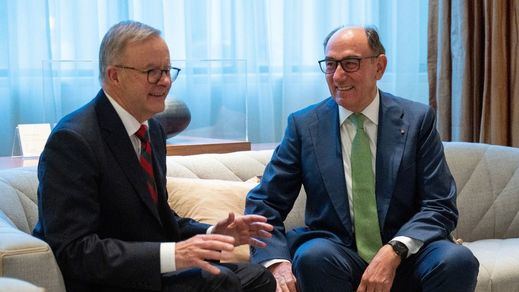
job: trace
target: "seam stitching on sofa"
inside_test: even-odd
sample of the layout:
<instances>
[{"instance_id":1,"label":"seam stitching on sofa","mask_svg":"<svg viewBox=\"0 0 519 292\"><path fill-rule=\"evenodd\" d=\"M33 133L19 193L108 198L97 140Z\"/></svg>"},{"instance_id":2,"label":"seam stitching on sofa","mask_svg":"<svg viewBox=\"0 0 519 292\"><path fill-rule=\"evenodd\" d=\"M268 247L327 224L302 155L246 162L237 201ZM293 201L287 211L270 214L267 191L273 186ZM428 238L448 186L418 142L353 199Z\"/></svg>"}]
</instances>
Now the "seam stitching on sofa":
<instances>
[{"instance_id":1,"label":"seam stitching on sofa","mask_svg":"<svg viewBox=\"0 0 519 292\"><path fill-rule=\"evenodd\" d=\"M480 157L479 156L479 160L475 163L475 165L472 169L472 171L469 176L465 181L463 185L464 186L459 186L459 190L462 190L469 182L472 178L474 174L474 170L477 169L478 166L484 158L487 151L488 151L488 147L487 147ZM458 183L458 182L459 181L455 182Z\"/></svg>"},{"instance_id":2,"label":"seam stitching on sofa","mask_svg":"<svg viewBox=\"0 0 519 292\"><path fill-rule=\"evenodd\" d=\"M20 208L23 212L23 219L26 221L24 222L27 226L27 229L30 229L29 223L27 218L27 214L23 204L20 198L20 194L21 194L27 198L28 200L32 202L32 200L24 193L18 188L11 184L6 180L2 178L0 178L1 182L6 184L6 187L12 189L16 193L16 197L18 201L17 203L19 204ZM16 228L23 232L16 224L13 220L13 219L8 216L6 212L3 213L15 224Z\"/></svg>"},{"instance_id":3,"label":"seam stitching on sofa","mask_svg":"<svg viewBox=\"0 0 519 292\"><path fill-rule=\"evenodd\" d=\"M501 195L506 188L506 186L510 183L512 176L513 178L513 172L507 179L507 181L500 190L497 190L497 187L494 182L491 175L490 174L490 169L489 172L489 181L492 191L494 202L493 200L492 207L494 210L493 222L494 224L494 232L493 237L497 239L498 228L497 215L498 209L497 211L496 204L499 199L500 199ZM493 148L490 145L488 149ZM486 163L489 164L490 166L490 163ZM508 228L507 226L506 229Z\"/></svg>"},{"instance_id":4,"label":"seam stitching on sofa","mask_svg":"<svg viewBox=\"0 0 519 292\"><path fill-rule=\"evenodd\" d=\"M21 197L22 196L29 201L33 203L29 196L20 190L16 188L15 189L18 195L18 199L19 199L25 220L28 227L29 232L31 228L29 221L29 217L27 213L26 206L22 200Z\"/></svg>"},{"instance_id":5,"label":"seam stitching on sofa","mask_svg":"<svg viewBox=\"0 0 519 292\"><path fill-rule=\"evenodd\" d=\"M464 187L471 181L475 173L476 169L481 169L486 172L486 177L488 177L489 179L490 189L493 194L493 186L490 177L490 173L488 168L488 164L487 157L488 147L483 154L481 158L472 170L472 171ZM488 213L492 210L495 212L495 207L494 207L496 200L494 197L492 203L489 207L477 220L477 222L472 230L473 231L477 230L479 226ZM496 224L495 215L494 217L493 236L495 236L496 232ZM481 164L485 163L485 165Z\"/></svg>"},{"instance_id":6,"label":"seam stitching on sofa","mask_svg":"<svg viewBox=\"0 0 519 292\"><path fill-rule=\"evenodd\" d=\"M49 250L48 246L42 246L42 247L22 248L23 249L9 250L0 250L0 253L1 257L11 256L27 254L31 254L45 252L45 253L49 251Z\"/></svg>"},{"instance_id":7,"label":"seam stitching on sofa","mask_svg":"<svg viewBox=\"0 0 519 292\"><path fill-rule=\"evenodd\" d=\"M185 170L190 172L192 174L197 178L200 178L197 174L190 169L190 168L178 161L174 161L176 160L172 161L174 162L176 166L180 166L184 168Z\"/></svg>"},{"instance_id":8,"label":"seam stitching on sofa","mask_svg":"<svg viewBox=\"0 0 519 292\"><path fill-rule=\"evenodd\" d=\"M505 230L504 235L505 237L509 232L512 227L514 221L515 222L518 217L519 219L519 212L517 212L511 219L508 225Z\"/></svg>"},{"instance_id":9,"label":"seam stitching on sofa","mask_svg":"<svg viewBox=\"0 0 519 292\"><path fill-rule=\"evenodd\" d=\"M218 156L210 157L210 159L216 164L218 164L228 171L229 173L233 175L235 179L241 180L229 166L219 159L215 158Z\"/></svg>"},{"instance_id":10,"label":"seam stitching on sofa","mask_svg":"<svg viewBox=\"0 0 519 292\"><path fill-rule=\"evenodd\" d=\"M516 168L512 173L508 180L504 185L500 193L499 192L499 197L501 196L504 191L509 191L508 188L508 187L513 180L513 178L517 175L519 171L519 167L516 167ZM517 212L510 220L508 223L508 226L505 227L503 231L503 236L506 236L512 227L514 221L518 218L519 218L519 212ZM516 193L514 192L512 191L512 193ZM497 197L496 200L497 202Z\"/></svg>"}]
</instances>

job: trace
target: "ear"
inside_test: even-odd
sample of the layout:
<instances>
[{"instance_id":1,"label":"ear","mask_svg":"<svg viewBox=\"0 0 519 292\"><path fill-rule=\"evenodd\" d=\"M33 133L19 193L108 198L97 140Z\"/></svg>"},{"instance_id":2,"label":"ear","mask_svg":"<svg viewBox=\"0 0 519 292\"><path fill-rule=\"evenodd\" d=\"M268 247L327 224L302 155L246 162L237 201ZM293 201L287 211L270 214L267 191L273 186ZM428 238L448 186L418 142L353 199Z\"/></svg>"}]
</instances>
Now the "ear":
<instances>
[{"instance_id":1,"label":"ear","mask_svg":"<svg viewBox=\"0 0 519 292\"><path fill-rule=\"evenodd\" d=\"M381 79L386 69L387 65L387 58L385 54L382 54L378 56L377 60L377 64L376 79L379 80Z\"/></svg>"},{"instance_id":2,"label":"ear","mask_svg":"<svg viewBox=\"0 0 519 292\"><path fill-rule=\"evenodd\" d=\"M107 66L106 71L106 81L110 82L111 83L115 83L115 84L119 82L119 74L118 76L119 71L113 66Z\"/></svg>"}]
</instances>

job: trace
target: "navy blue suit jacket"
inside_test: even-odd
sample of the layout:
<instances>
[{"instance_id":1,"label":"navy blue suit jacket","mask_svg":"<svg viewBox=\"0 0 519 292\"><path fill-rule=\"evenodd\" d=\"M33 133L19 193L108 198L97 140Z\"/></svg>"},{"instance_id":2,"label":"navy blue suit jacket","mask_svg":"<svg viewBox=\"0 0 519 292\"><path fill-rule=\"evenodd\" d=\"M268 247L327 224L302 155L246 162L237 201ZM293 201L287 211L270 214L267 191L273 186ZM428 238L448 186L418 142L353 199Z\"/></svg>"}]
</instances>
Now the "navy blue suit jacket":
<instances>
[{"instance_id":1,"label":"navy blue suit jacket","mask_svg":"<svg viewBox=\"0 0 519 292\"><path fill-rule=\"evenodd\" d=\"M321 102L289 115L285 135L266 168L261 183L247 195L246 213L264 215L275 228L272 239L266 240L269 245L264 249L250 249L253 262L261 262L272 259L289 259L301 243L316 237L325 237L355 250L355 242L350 215L341 148L338 106L331 97ZM380 102L376 160L376 197L381 236L384 243L396 236L407 236L427 243L435 240L448 238L457 223L458 212L455 205L456 187L445 160L442 143L435 127L435 114L428 106L400 98L380 91ZM286 233L282 223L291 209L298 195L302 184L307 194L305 216L305 226Z\"/></svg>"},{"instance_id":2,"label":"navy blue suit jacket","mask_svg":"<svg viewBox=\"0 0 519 292\"><path fill-rule=\"evenodd\" d=\"M168 207L165 176L166 170L165 132L157 121L150 119L149 123L154 171L158 193L158 204L153 203L146 186L146 177L122 122L102 90L95 99L80 109L63 118L52 131L39 161L38 170L39 183L38 194L39 220L33 233L51 246L64 277L68 291L93 291L127 289L161 289L160 256L160 242L176 242L200 233L205 233L208 226L189 219L180 218Z\"/></svg>"}]
</instances>

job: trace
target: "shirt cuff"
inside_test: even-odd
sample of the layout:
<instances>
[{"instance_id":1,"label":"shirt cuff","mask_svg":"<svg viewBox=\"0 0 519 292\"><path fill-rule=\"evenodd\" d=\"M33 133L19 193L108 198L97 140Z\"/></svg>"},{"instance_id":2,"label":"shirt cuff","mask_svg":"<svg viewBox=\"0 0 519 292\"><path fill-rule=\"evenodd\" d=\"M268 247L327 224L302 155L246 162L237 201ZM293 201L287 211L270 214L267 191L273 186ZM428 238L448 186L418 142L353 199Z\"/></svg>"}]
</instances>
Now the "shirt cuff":
<instances>
[{"instance_id":1,"label":"shirt cuff","mask_svg":"<svg viewBox=\"0 0 519 292\"><path fill-rule=\"evenodd\" d=\"M424 244L422 241L418 240L405 236L398 236L392 239L393 240L398 241L402 243L408 248L408 252L407 257L417 253L423 245Z\"/></svg>"},{"instance_id":2,"label":"shirt cuff","mask_svg":"<svg viewBox=\"0 0 519 292\"><path fill-rule=\"evenodd\" d=\"M167 242L165 243L161 243L160 246L160 270L161 274L172 272L176 271L175 256L175 242Z\"/></svg>"},{"instance_id":3,"label":"shirt cuff","mask_svg":"<svg viewBox=\"0 0 519 292\"><path fill-rule=\"evenodd\" d=\"M206 234L212 234L213 228L214 230L214 226L215 225L211 226L206 230Z\"/></svg>"},{"instance_id":4,"label":"shirt cuff","mask_svg":"<svg viewBox=\"0 0 519 292\"><path fill-rule=\"evenodd\" d=\"M286 262L290 262L289 260L283 259L274 259L266 261L265 261L260 264L262 265L266 268L267 268L277 263Z\"/></svg>"}]
</instances>

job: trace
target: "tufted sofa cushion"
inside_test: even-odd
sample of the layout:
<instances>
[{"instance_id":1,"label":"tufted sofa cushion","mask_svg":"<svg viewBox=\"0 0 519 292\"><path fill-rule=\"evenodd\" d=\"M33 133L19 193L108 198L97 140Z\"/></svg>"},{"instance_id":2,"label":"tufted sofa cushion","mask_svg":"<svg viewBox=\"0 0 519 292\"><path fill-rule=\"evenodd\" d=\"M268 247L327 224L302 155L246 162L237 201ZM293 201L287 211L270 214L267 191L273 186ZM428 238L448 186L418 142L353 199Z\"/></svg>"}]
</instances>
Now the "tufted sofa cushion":
<instances>
[{"instance_id":1,"label":"tufted sofa cushion","mask_svg":"<svg viewBox=\"0 0 519 292\"><path fill-rule=\"evenodd\" d=\"M269 162L272 155L272 150L264 150L260 151L247 151L222 154L205 154L189 156L167 156L167 176L172 177L185 177L211 179L234 180L245 181L255 176L261 176L266 165Z\"/></svg>"},{"instance_id":2,"label":"tufted sofa cushion","mask_svg":"<svg viewBox=\"0 0 519 292\"><path fill-rule=\"evenodd\" d=\"M37 202L37 191L38 181L35 167L30 167L28 168L20 168L10 171L2 171L0 177L0 188L1 192L0 199L0 208L11 220L15 224L17 228L27 233L31 233L38 219Z\"/></svg>"},{"instance_id":3,"label":"tufted sofa cushion","mask_svg":"<svg viewBox=\"0 0 519 292\"><path fill-rule=\"evenodd\" d=\"M28 168L21 168L0 171L0 276L21 279L45 288L49 291L65 291L62 275L58 267L51 249L44 241L31 236L32 231L37 221L37 189L38 183L35 166ZM11 282L1 284L0 290L14 284Z\"/></svg>"},{"instance_id":4,"label":"tufted sofa cushion","mask_svg":"<svg viewBox=\"0 0 519 292\"><path fill-rule=\"evenodd\" d=\"M483 144L451 142L445 150L449 166L455 178L458 189L458 196L457 200L460 216L458 226L454 235L466 241L494 238L506 238L519 237L519 149L515 148Z\"/></svg>"},{"instance_id":5,"label":"tufted sofa cushion","mask_svg":"<svg viewBox=\"0 0 519 292\"><path fill-rule=\"evenodd\" d=\"M477 291L519 291L519 149L515 148L484 144L472 143L451 142L445 144L445 151L447 160L452 173L455 178L458 189L457 202L460 216L457 228L452 234L457 238L461 238L479 260L480 264L480 271L478 277Z\"/></svg>"},{"instance_id":6,"label":"tufted sofa cushion","mask_svg":"<svg viewBox=\"0 0 519 292\"><path fill-rule=\"evenodd\" d=\"M205 154L189 156L167 156L167 176L172 177L185 177L209 179L214 179L246 181L256 176L261 176L272 155L273 150L263 150L259 151L247 151L222 154ZM295 203L292 211L287 217L285 221L285 225L288 230L304 224L304 213L306 201L306 193L302 187L300 193Z\"/></svg>"}]
</instances>

